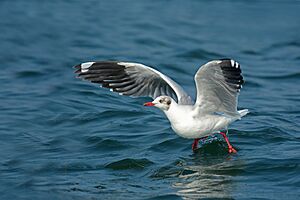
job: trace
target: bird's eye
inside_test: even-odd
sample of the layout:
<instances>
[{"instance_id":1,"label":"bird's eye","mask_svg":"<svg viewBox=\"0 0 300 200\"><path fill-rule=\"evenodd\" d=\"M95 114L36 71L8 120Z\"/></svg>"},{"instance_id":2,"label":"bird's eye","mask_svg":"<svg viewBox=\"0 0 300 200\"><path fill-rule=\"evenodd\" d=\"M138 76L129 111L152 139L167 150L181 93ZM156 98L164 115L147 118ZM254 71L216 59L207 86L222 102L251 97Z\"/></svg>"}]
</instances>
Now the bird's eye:
<instances>
[{"instance_id":1,"label":"bird's eye","mask_svg":"<svg viewBox=\"0 0 300 200\"><path fill-rule=\"evenodd\" d=\"M159 103L162 103L164 101L161 99L160 98Z\"/></svg>"}]
</instances>

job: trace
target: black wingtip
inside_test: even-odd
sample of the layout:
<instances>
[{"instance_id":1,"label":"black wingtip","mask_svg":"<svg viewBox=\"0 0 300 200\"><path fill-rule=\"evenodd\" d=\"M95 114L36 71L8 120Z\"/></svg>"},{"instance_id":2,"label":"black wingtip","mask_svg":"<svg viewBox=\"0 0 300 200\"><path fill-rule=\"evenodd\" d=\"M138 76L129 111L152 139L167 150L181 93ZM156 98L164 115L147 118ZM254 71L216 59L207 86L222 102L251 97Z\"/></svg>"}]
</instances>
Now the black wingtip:
<instances>
[{"instance_id":1,"label":"black wingtip","mask_svg":"<svg viewBox=\"0 0 300 200\"><path fill-rule=\"evenodd\" d=\"M79 69L75 68L76 70L75 69L74 73L79 74L81 71L80 67Z\"/></svg>"},{"instance_id":2,"label":"black wingtip","mask_svg":"<svg viewBox=\"0 0 300 200\"><path fill-rule=\"evenodd\" d=\"M81 71L81 64L79 64L74 66L71 68L75 69L74 73L79 74Z\"/></svg>"},{"instance_id":3,"label":"black wingtip","mask_svg":"<svg viewBox=\"0 0 300 200\"><path fill-rule=\"evenodd\" d=\"M72 67L75 69L81 69L81 64L79 64Z\"/></svg>"},{"instance_id":4,"label":"black wingtip","mask_svg":"<svg viewBox=\"0 0 300 200\"><path fill-rule=\"evenodd\" d=\"M241 68L239 63L232 59L226 58L222 59L219 60L223 61L220 63L220 67L225 78L225 80L230 87L237 90L238 93L242 87L243 83L244 85L244 80L242 74Z\"/></svg>"}]
</instances>

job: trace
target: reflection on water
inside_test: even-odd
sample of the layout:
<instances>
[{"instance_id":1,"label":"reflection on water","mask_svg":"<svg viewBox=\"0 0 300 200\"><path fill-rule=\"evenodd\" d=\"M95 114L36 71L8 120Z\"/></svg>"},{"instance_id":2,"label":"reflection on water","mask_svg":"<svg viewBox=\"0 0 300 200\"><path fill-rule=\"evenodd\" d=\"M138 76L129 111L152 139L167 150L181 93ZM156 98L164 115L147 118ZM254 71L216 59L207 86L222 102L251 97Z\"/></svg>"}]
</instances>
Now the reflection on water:
<instances>
[{"instance_id":1,"label":"reflection on water","mask_svg":"<svg viewBox=\"0 0 300 200\"><path fill-rule=\"evenodd\" d=\"M200 149L195 153L188 158L183 159L180 163L182 170L178 177L177 181L172 184L173 187L177 189L177 195L181 196L184 199L215 198L225 198L232 199L232 191L234 187L233 177L240 174L243 167L240 160L235 160L235 155L228 155L224 148L220 147L221 144L219 142ZM214 151L210 151L212 147L216 149Z\"/></svg>"}]
</instances>

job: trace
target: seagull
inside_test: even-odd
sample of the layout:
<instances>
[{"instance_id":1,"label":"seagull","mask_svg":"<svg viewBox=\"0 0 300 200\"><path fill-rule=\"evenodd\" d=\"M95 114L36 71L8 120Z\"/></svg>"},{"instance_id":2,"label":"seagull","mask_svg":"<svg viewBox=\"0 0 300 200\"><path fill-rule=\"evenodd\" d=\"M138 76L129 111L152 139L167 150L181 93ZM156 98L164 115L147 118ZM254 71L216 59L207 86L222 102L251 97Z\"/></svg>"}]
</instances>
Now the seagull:
<instances>
[{"instance_id":1,"label":"seagull","mask_svg":"<svg viewBox=\"0 0 300 200\"><path fill-rule=\"evenodd\" d=\"M230 143L227 134L229 125L249 113L248 109L237 110L238 96L244 82L241 70L240 64L232 59L222 59L211 61L201 66L194 76L197 93L195 102L183 89L179 84L167 76L153 68L140 63L116 61L108 61L86 62L75 66L77 77L81 78L90 82L100 84L101 87L108 88L112 91L122 95L134 97L140 97L144 96L153 98L153 102L146 102L143 106L153 106L162 110L170 122L171 126L175 133L184 138L194 139L192 146L193 151L197 151L199 141L217 133L221 134L224 138L227 144L229 153L235 153L237 152Z\"/></svg>"}]
</instances>

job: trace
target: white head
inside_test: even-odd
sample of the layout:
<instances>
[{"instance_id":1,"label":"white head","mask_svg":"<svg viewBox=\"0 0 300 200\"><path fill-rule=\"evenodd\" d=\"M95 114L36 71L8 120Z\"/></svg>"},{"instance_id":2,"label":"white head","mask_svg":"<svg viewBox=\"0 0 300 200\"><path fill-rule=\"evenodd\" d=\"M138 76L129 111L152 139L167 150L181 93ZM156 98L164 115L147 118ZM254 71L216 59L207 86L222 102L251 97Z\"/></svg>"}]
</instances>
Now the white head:
<instances>
[{"instance_id":1,"label":"white head","mask_svg":"<svg viewBox=\"0 0 300 200\"><path fill-rule=\"evenodd\" d=\"M154 100L155 101L145 103L144 106L154 106L158 108L159 108L164 111L168 111L171 105L171 104L175 102L171 97L167 96L160 96L158 97Z\"/></svg>"}]
</instances>

